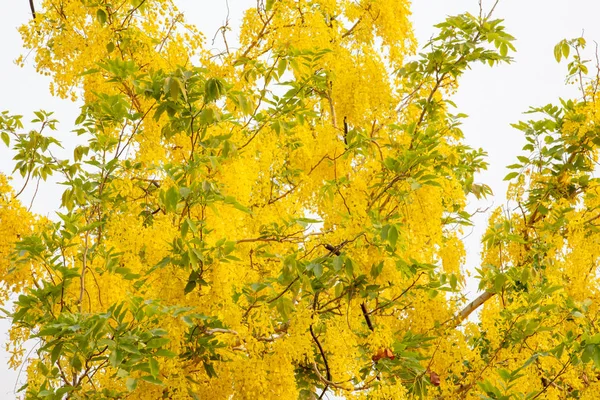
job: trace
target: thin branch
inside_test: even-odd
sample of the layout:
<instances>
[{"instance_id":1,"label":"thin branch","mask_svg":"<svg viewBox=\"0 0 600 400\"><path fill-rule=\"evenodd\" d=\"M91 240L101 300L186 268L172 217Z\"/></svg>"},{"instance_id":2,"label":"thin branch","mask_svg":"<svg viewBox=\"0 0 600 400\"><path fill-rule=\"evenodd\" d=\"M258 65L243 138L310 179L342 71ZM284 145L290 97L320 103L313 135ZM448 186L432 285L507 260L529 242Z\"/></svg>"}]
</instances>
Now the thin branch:
<instances>
[{"instance_id":1,"label":"thin branch","mask_svg":"<svg viewBox=\"0 0 600 400\"><path fill-rule=\"evenodd\" d=\"M544 386L543 390L542 390L536 395L532 398L532 400L536 399L544 393L545 393L550 386L554 385L556 380L562 375L563 375L568 367L571 363L571 359L569 359L563 366L562 368L552 380Z\"/></svg>"},{"instance_id":2,"label":"thin branch","mask_svg":"<svg viewBox=\"0 0 600 400\"><path fill-rule=\"evenodd\" d=\"M389 306L401 298L411 289L415 286L417 282L424 273L422 272L421 272L410 285L397 296L391 300L377 307L368 313L372 314L379 310L383 309Z\"/></svg>"},{"instance_id":3,"label":"thin branch","mask_svg":"<svg viewBox=\"0 0 600 400\"><path fill-rule=\"evenodd\" d=\"M32 208L39 189L39 185L40 183L41 177L38 177L38 179L36 185L35 191L32 197L30 204L28 208L28 212L30 212Z\"/></svg>"},{"instance_id":4,"label":"thin branch","mask_svg":"<svg viewBox=\"0 0 600 400\"><path fill-rule=\"evenodd\" d=\"M33 20L37 19L36 18L36 13L33 0L29 0L29 4Z\"/></svg>"},{"instance_id":5,"label":"thin branch","mask_svg":"<svg viewBox=\"0 0 600 400\"><path fill-rule=\"evenodd\" d=\"M342 39L346 38L346 37L350 36L360 23L362 22L364 15L358 19L354 25L350 28L342 35Z\"/></svg>"},{"instance_id":6,"label":"thin branch","mask_svg":"<svg viewBox=\"0 0 600 400\"><path fill-rule=\"evenodd\" d=\"M323 398L329 386L329 382L331 381L331 374L328 362L323 348L320 342L314 332L312 322L309 327L310 333L312 337L318 348L324 363L326 370L326 381L325 386L320 396L319 395L319 400ZM313 306L313 312L316 311L318 303L318 298L319 292L317 292L314 297ZM314 367L317 374L323 380L317 367L316 363L313 363L313 367Z\"/></svg>"},{"instance_id":7,"label":"thin branch","mask_svg":"<svg viewBox=\"0 0 600 400\"><path fill-rule=\"evenodd\" d=\"M78 303L79 309L80 314L83 308L83 300L85 289L85 277L87 266L87 262L88 242L89 232L87 232L85 236L84 246L84 251L82 257L82 269L80 279L80 291Z\"/></svg>"},{"instance_id":8,"label":"thin branch","mask_svg":"<svg viewBox=\"0 0 600 400\"><path fill-rule=\"evenodd\" d=\"M362 302L361 305L361 309L364 317L366 321L367 325L371 331L374 331L374 328L371 319L370 319L368 310L367 310L365 302Z\"/></svg>"}]
</instances>

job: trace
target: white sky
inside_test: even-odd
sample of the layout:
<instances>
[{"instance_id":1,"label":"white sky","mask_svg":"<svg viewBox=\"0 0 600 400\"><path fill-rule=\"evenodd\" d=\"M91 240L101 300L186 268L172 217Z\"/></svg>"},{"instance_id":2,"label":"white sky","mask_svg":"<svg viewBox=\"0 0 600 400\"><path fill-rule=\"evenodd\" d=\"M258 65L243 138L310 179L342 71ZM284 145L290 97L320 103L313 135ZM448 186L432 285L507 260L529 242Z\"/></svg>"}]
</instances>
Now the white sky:
<instances>
[{"instance_id":1,"label":"white sky","mask_svg":"<svg viewBox=\"0 0 600 400\"><path fill-rule=\"evenodd\" d=\"M458 110L471 116L462 124L467 143L473 147L481 147L489 152L490 169L479 176L479 181L491 186L495 193L491 201L471 202L472 209L503 205L506 185L502 180L507 173L505 166L514 163L524 141L520 133L508 125L526 117L520 114L530 107L558 101L558 97L578 96L575 88L563 85L567 66L554 62L553 47L561 39L583 36L589 41L588 58L593 58L594 40L600 41L600 25L596 22L600 11L600 2L593 0L501 0L494 14L497 18L503 18L508 32L516 37L517 53L513 64L494 68L478 65L463 77L459 90L453 99L458 104ZM3 78L0 94L0 109L24 115L24 121L31 120L33 110L42 109L55 112L57 119L62 122L57 136L65 140L68 149L74 140L69 132L78 112L78 104L51 97L48 92L48 78L35 74L31 57L24 69L18 67L12 62L21 52L21 42L16 28L31 17L27 0L13 1L4 0L0 20L0 36L3 40L0 46L0 74ZM413 23L420 43L424 43L433 33L432 25L443 20L445 16L465 12L478 13L478 0L415 0L413 6ZM227 14L225 0L175 0L190 22L196 23L210 41ZM8 355L4 351L8 321L0 321L0 399L15 399L13 391L18 373L7 368ZM32 211L47 215L58 206L61 188L50 184L41 187ZM479 239L485 227L487 216L480 214L473 219L477 226L466 240L468 253L467 268L477 267L480 247ZM243 9L255 4L255 0L229 0L231 37L235 37ZM8 174L12 171L10 157L2 143L0 149L0 171ZM474 299L476 286L469 285L468 296ZM24 199L31 198L33 184L24 195ZM486 0L484 7L489 9L492 0ZM17 188L22 180L16 179L14 183Z\"/></svg>"}]
</instances>

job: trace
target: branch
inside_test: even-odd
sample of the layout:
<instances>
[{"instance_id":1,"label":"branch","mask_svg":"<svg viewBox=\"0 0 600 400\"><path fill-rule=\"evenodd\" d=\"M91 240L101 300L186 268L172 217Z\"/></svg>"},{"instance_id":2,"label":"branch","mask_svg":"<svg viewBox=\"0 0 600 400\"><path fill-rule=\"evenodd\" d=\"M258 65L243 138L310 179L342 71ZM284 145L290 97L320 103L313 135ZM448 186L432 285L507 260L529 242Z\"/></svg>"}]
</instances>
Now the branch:
<instances>
[{"instance_id":1,"label":"branch","mask_svg":"<svg viewBox=\"0 0 600 400\"><path fill-rule=\"evenodd\" d=\"M217 333L227 333L235 335L239 335L238 332L233 330L220 328L215 328L204 331L206 334L211 336Z\"/></svg>"},{"instance_id":2,"label":"branch","mask_svg":"<svg viewBox=\"0 0 600 400\"><path fill-rule=\"evenodd\" d=\"M469 315L491 298L496 294L488 291L486 291L479 296L458 313L454 319L455 323L455 327L459 325L466 319L470 316Z\"/></svg>"},{"instance_id":3,"label":"branch","mask_svg":"<svg viewBox=\"0 0 600 400\"><path fill-rule=\"evenodd\" d=\"M89 233L90 232L86 233L84 242L85 244L84 251L82 255L82 268L80 278L80 291L78 303L79 313L82 313L83 307L83 298L85 290L85 276L87 268L87 255L89 248L88 237L89 239Z\"/></svg>"},{"instance_id":4,"label":"branch","mask_svg":"<svg viewBox=\"0 0 600 400\"><path fill-rule=\"evenodd\" d=\"M391 300L377 307L368 313L372 314L379 310L383 309L389 306L398 300L402 297L411 289L415 286L417 282L424 273L422 272L421 272L410 285L397 296L395 297Z\"/></svg>"},{"instance_id":5,"label":"branch","mask_svg":"<svg viewBox=\"0 0 600 400\"><path fill-rule=\"evenodd\" d=\"M367 325L371 331L374 331L374 326L373 328L372 322L369 316L369 313L364 302L362 303L361 304L361 309L364 317L366 321Z\"/></svg>"},{"instance_id":6,"label":"branch","mask_svg":"<svg viewBox=\"0 0 600 400\"><path fill-rule=\"evenodd\" d=\"M37 19L36 18L36 14L34 5L33 0L29 0L29 4L33 20Z\"/></svg>"},{"instance_id":7,"label":"branch","mask_svg":"<svg viewBox=\"0 0 600 400\"><path fill-rule=\"evenodd\" d=\"M321 381L325 382L325 386L318 399L321 400L324 396L328 389L330 385L331 378L331 374L328 362L323 348L320 342L314 332L313 327L313 323L310 323L309 329L311 336L318 348L326 369L326 379L323 378L318 369L316 363L313 362L313 367L315 370ZM313 304L313 313L317 310L319 292L316 292L314 297Z\"/></svg>"}]
</instances>

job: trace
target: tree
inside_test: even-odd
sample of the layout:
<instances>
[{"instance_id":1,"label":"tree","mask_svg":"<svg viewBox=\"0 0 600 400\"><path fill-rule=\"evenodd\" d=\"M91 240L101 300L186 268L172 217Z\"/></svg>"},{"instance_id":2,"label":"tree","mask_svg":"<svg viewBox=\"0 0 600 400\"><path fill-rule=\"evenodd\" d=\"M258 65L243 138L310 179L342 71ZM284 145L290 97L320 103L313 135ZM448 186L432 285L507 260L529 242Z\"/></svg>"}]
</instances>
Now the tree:
<instances>
[{"instance_id":1,"label":"tree","mask_svg":"<svg viewBox=\"0 0 600 400\"><path fill-rule=\"evenodd\" d=\"M25 361L20 345L32 337L39 342L27 365L27 384L20 390L28 398L274 398L323 398L328 391L350 398L487 398L491 399L594 398L599 383L600 339L596 323L599 197L593 172L600 140L596 117L598 76L587 81L582 39L561 42L556 48L556 59L569 58L569 79L581 85L581 98L531 110L540 118L516 124L528 140L518 164L512 165L510 195L515 209L497 209L490 221L479 277L482 296L465 306L461 227L471 224L465 208L466 195L487 196L491 188L474 182L475 173L486 167L485 152L466 146L449 96L472 63L509 63L513 39L491 12L448 17L421 54L416 53L405 1L390 0L359 2L268 0L247 11L240 35L240 47L215 54L202 47L202 38L169 0L94 1L46 0L21 31L27 49L34 50L37 70L52 76L52 93L84 101L74 133L88 140L67 160L53 156L55 121L49 112L35 111L37 129L24 133L21 117L5 112L0 116L1 137L14 151L15 168L27 182L58 174L64 181L62 204L53 221L27 212L4 176L0 182L0 262L3 299L18 296L10 313L12 366ZM471 312L481 307L479 321L465 321Z\"/></svg>"}]
</instances>

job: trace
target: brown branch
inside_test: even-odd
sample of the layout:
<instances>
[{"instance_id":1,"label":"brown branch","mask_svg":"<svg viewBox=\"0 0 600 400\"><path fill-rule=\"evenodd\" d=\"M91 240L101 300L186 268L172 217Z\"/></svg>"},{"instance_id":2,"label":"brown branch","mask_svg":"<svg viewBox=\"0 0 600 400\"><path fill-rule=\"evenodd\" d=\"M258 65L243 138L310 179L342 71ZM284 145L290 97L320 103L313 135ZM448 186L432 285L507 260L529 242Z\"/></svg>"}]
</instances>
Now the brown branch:
<instances>
[{"instance_id":1,"label":"brown branch","mask_svg":"<svg viewBox=\"0 0 600 400\"><path fill-rule=\"evenodd\" d=\"M33 20L37 19L36 18L36 13L34 5L33 0L29 0L29 4Z\"/></svg>"},{"instance_id":2,"label":"brown branch","mask_svg":"<svg viewBox=\"0 0 600 400\"><path fill-rule=\"evenodd\" d=\"M536 395L532 398L532 400L536 399L548 390L549 387L555 385L555 381L562 375L563 375L568 367L571 363L571 359L569 359L563 366L562 368L553 379L546 384L545 384L543 389Z\"/></svg>"},{"instance_id":3,"label":"brown branch","mask_svg":"<svg viewBox=\"0 0 600 400\"><path fill-rule=\"evenodd\" d=\"M328 362L326 357L322 346L315 334L311 323L309 329L312 337L315 342L316 343L324 363L326 370L326 379L323 378L318 369L315 362L313 366L319 377L324 383L325 381L325 386L319 398L322 399L328 388L331 382L331 374Z\"/></svg>"},{"instance_id":4,"label":"brown branch","mask_svg":"<svg viewBox=\"0 0 600 400\"><path fill-rule=\"evenodd\" d=\"M257 35L255 39L244 52L240 58L246 58L251 50L258 45L258 44L262 38L265 33L267 27L275 15L275 13L272 13L269 17L264 23L263 26L260 31Z\"/></svg>"},{"instance_id":5,"label":"brown branch","mask_svg":"<svg viewBox=\"0 0 600 400\"><path fill-rule=\"evenodd\" d=\"M405 295L407 292L415 286L417 282L424 273L422 272L421 272L410 285L397 296L391 300L377 307L368 313L372 314L379 310L383 309L389 306Z\"/></svg>"},{"instance_id":6,"label":"brown branch","mask_svg":"<svg viewBox=\"0 0 600 400\"><path fill-rule=\"evenodd\" d=\"M322 399L326 392L329 386L329 382L331 382L331 374L328 362L323 348L320 342L314 332L312 322L309 327L310 333L312 337L318 348L324 363L326 370L326 381L325 386L319 398ZM313 313L317 309L319 292L317 292L314 297L313 306ZM324 381L317 367L316 363L313 363L313 367L322 381Z\"/></svg>"},{"instance_id":7,"label":"brown branch","mask_svg":"<svg viewBox=\"0 0 600 400\"><path fill-rule=\"evenodd\" d=\"M291 288L293 284L299 280L299 276L298 276L290 282L282 292L272 299L266 302L270 304L277 300L281 297Z\"/></svg>"},{"instance_id":8,"label":"brown branch","mask_svg":"<svg viewBox=\"0 0 600 400\"><path fill-rule=\"evenodd\" d=\"M82 256L82 268L80 278L80 292L78 302L79 311L81 314L83 307L83 299L85 288L85 276L87 268L87 255L89 247L88 239L89 237L89 233L86 233L84 243L84 250Z\"/></svg>"},{"instance_id":9,"label":"brown branch","mask_svg":"<svg viewBox=\"0 0 600 400\"><path fill-rule=\"evenodd\" d=\"M363 19L364 15L360 17L353 26L346 31L341 37L343 39L351 35L353 32L361 22Z\"/></svg>"},{"instance_id":10,"label":"brown branch","mask_svg":"<svg viewBox=\"0 0 600 400\"><path fill-rule=\"evenodd\" d=\"M371 331L374 331L374 327L373 327L371 319L370 319L368 310L367 310L365 302L362 302L361 305L361 309L364 317L366 321L367 325Z\"/></svg>"}]
</instances>

